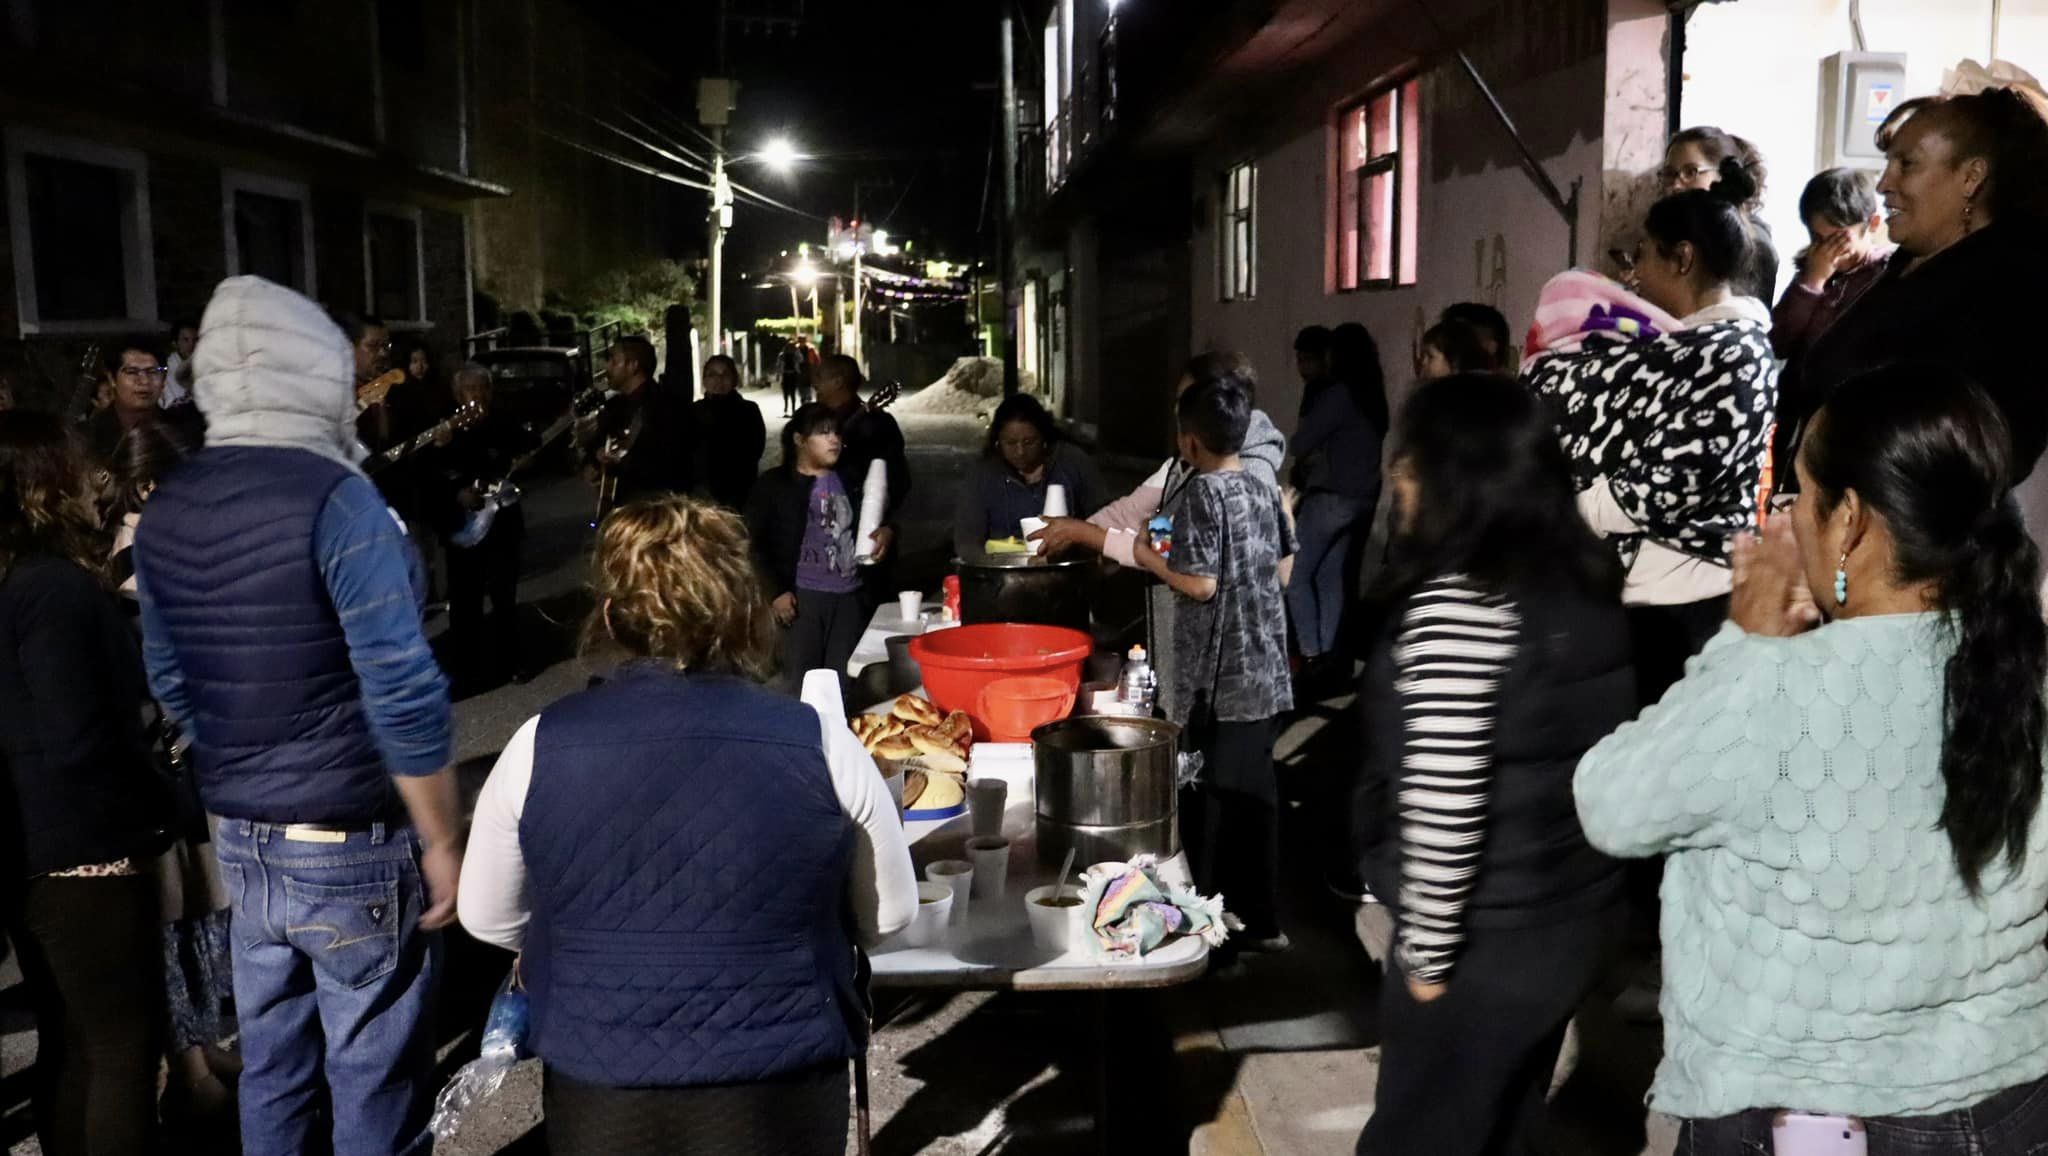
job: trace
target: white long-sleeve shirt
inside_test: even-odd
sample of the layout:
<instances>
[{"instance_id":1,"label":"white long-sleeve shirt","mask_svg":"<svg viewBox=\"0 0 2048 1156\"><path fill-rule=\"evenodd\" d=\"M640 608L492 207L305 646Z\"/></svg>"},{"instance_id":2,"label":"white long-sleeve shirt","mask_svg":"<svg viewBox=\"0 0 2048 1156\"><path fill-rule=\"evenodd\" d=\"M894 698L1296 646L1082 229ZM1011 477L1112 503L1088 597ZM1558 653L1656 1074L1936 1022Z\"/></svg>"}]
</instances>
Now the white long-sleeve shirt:
<instances>
[{"instance_id":1,"label":"white long-sleeve shirt","mask_svg":"<svg viewBox=\"0 0 2048 1156\"><path fill-rule=\"evenodd\" d=\"M823 750L840 806L856 825L857 837L848 889L861 945L870 947L909 924L917 908L916 878L896 805L873 760L843 721L818 710L823 736ZM461 923L476 939L515 951L520 950L531 914L526 897L526 867L519 841L519 827L533 771L537 716L524 722L503 749L478 799L460 882L457 909Z\"/></svg>"}]
</instances>

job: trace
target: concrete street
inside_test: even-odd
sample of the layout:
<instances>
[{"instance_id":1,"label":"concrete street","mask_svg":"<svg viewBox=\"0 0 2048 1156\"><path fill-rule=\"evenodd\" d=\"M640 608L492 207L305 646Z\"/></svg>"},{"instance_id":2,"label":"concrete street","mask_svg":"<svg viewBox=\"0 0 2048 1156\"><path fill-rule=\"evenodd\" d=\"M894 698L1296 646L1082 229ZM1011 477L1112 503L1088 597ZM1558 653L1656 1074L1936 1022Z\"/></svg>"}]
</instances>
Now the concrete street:
<instances>
[{"instance_id":1,"label":"concrete street","mask_svg":"<svg viewBox=\"0 0 2048 1156\"><path fill-rule=\"evenodd\" d=\"M880 996L881 1026L870 1053L874 1151L884 1154L1078 1153L1102 1141L1105 1151L1300 1156L1347 1153L1370 1112L1376 1066L1374 1006L1380 977L1354 934L1355 908L1325 891L1317 858L1339 806L1332 772L1359 749L1350 696L1310 706L1288 730L1280 749L1289 875L1286 926L1297 947L1178 989L1103 997L996 994ZM588 539L589 490L573 478L552 478L529 487L523 640L549 664L533 682L490 689L457 703L458 751L465 791L472 797L511 730L547 703L582 686L590 672L574 654L575 636L588 603L580 594ZM1645 1121L1640 1097L1656 1055L1655 1029L1626 1028L1596 1002L1581 1021L1584 1044L1557 1096L1568 1152L1610 1156L1671 1151L1669 1121ZM983 435L973 419L904 416L915 483L905 530L906 568L935 589L956 483ZM538 1066L529 1061L437 1151L465 1156L544 1152ZM443 1008L442 1075L473 1056L483 1011L510 958L458 934L451 936L451 968ZM0 1126L14 1153L38 1153L27 1118L25 1069L34 1054L34 1031L12 964L0 1002ZM1098 1131L1094 1086L1098 1063L1108 1070L1110 1100L1107 1124ZM180 1151L233 1151L225 1136L212 1145L192 1141ZM755 394L775 425L779 399ZM1091 1022L1107 1017L1100 1057Z\"/></svg>"}]
</instances>

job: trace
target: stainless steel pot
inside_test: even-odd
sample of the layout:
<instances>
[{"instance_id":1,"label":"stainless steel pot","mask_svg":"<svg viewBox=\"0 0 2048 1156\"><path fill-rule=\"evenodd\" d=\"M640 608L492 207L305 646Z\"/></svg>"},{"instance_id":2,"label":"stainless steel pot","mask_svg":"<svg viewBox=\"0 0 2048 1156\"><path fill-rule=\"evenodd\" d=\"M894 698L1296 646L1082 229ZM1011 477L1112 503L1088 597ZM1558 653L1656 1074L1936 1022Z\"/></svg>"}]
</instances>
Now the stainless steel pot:
<instances>
[{"instance_id":1,"label":"stainless steel pot","mask_svg":"<svg viewBox=\"0 0 2048 1156\"><path fill-rule=\"evenodd\" d=\"M1082 557L1055 561L1027 555L977 555L957 562L961 586L961 621L966 624L999 622L1063 626L1083 631L1090 630L1090 583L1094 559Z\"/></svg>"},{"instance_id":2,"label":"stainless steel pot","mask_svg":"<svg viewBox=\"0 0 2048 1156\"><path fill-rule=\"evenodd\" d=\"M1082 866L1149 853L1165 858L1178 853L1176 768L1179 727L1158 719L1112 716L1077 716L1039 726L1032 734L1036 782L1036 826L1038 853L1044 863L1059 864L1070 846L1077 849L1076 862Z\"/></svg>"}]
</instances>

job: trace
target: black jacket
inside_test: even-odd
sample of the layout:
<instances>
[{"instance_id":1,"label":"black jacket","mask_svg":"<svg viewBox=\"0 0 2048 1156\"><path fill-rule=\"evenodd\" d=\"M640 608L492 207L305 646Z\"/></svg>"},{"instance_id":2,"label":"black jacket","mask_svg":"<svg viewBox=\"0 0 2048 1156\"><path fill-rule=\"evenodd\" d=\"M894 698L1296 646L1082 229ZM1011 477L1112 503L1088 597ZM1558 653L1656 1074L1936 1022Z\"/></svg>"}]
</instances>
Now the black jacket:
<instances>
[{"instance_id":1,"label":"black jacket","mask_svg":"<svg viewBox=\"0 0 2048 1156\"><path fill-rule=\"evenodd\" d=\"M1904 271L1910 255L1895 252L1884 274L1781 374L1776 477L1781 486L1793 477L1790 458L1799 428L1851 377L1893 361L1927 362L1959 368L1981 385L2000 406L2010 426L2020 467L2015 482L2029 474L2048 443L2048 381L2044 381L2040 351L2023 336L2039 329L2041 304L2048 299L2048 235L2014 225L1995 224L1984 228L1931 257L1908 276Z\"/></svg>"},{"instance_id":2,"label":"black jacket","mask_svg":"<svg viewBox=\"0 0 2048 1156\"><path fill-rule=\"evenodd\" d=\"M633 396L617 395L607 401L598 416L599 443L614 437L629 438L631 445L622 463L616 469L619 478L618 499L621 503L634 498L689 493L695 481L695 457L697 446L689 395L664 383L649 380Z\"/></svg>"},{"instance_id":3,"label":"black jacket","mask_svg":"<svg viewBox=\"0 0 2048 1156\"><path fill-rule=\"evenodd\" d=\"M111 594L77 564L48 555L19 559L0 582L0 751L7 797L0 805L0 843L17 878L159 852L169 843L170 795L151 761L141 715L148 698L134 632Z\"/></svg>"},{"instance_id":4,"label":"black jacket","mask_svg":"<svg viewBox=\"0 0 2048 1156\"><path fill-rule=\"evenodd\" d=\"M784 465L762 472L754 486L748 502L746 516L755 562L768 597L772 599L797 589L797 570L809 509L809 499L816 479ZM859 524L862 496L858 488L842 480L850 502L855 526Z\"/></svg>"},{"instance_id":5,"label":"black jacket","mask_svg":"<svg viewBox=\"0 0 2048 1156\"><path fill-rule=\"evenodd\" d=\"M736 511L744 508L758 472L766 443L765 423L759 407L736 392L702 397L692 405L694 432L698 440L697 467L699 487L716 502Z\"/></svg>"},{"instance_id":6,"label":"black jacket","mask_svg":"<svg viewBox=\"0 0 2048 1156\"><path fill-rule=\"evenodd\" d=\"M1636 686L1631 662L1627 621L1618 601L1570 593L1511 590L1521 623L1517 652L1498 688L1493 727L1493 763L1480 872L1464 908L1467 927L1524 926L1595 911L1619 894L1620 865L1588 845L1577 817L1571 781L1578 762L1588 749L1636 713ZM1360 701L1367 744L1355 815L1367 878L1381 901L1399 905L1400 854L1398 794L1404 746L1403 704L1394 682L1393 638L1402 627L1402 608L1396 608L1368 662Z\"/></svg>"}]
</instances>

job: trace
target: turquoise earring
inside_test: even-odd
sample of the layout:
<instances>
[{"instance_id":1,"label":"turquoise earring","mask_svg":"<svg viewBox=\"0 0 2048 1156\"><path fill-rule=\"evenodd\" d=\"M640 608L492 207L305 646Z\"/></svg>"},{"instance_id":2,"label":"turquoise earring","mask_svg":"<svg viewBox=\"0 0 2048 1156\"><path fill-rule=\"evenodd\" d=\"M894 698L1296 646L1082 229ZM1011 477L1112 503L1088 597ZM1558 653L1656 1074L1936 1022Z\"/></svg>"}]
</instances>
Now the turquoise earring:
<instances>
[{"instance_id":1,"label":"turquoise earring","mask_svg":"<svg viewBox=\"0 0 2048 1156\"><path fill-rule=\"evenodd\" d=\"M1834 600L1838 606L1845 604L1847 595L1848 579L1846 569L1847 551L1841 556L1834 582Z\"/></svg>"}]
</instances>

